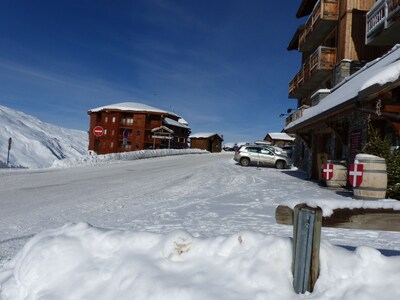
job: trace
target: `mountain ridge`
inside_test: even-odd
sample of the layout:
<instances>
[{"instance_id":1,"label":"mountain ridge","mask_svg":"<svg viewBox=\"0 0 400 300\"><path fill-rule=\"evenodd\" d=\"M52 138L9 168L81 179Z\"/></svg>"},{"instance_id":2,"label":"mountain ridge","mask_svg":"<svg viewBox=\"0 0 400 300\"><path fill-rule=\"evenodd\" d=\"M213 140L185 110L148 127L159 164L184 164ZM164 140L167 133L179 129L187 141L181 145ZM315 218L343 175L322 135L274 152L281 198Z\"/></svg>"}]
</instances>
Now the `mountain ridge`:
<instances>
[{"instance_id":1,"label":"mountain ridge","mask_svg":"<svg viewBox=\"0 0 400 300\"><path fill-rule=\"evenodd\" d=\"M88 136L87 132L79 130L63 128L49 123L44 122L35 117L19 111L0 105L0 168L12 167L15 168L46 168L51 166L55 161L67 158L75 158L87 154ZM12 140L8 167L7 163L8 142L11 136Z\"/></svg>"}]
</instances>

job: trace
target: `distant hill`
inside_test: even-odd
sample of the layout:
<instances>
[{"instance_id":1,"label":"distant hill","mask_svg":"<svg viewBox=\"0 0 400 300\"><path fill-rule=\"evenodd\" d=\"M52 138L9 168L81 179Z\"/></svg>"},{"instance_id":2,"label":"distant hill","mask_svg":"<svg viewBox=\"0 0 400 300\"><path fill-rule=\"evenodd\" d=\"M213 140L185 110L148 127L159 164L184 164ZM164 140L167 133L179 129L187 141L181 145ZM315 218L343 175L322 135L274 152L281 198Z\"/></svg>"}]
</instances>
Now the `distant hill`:
<instances>
[{"instance_id":1,"label":"distant hill","mask_svg":"<svg viewBox=\"0 0 400 300\"><path fill-rule=\"evenodd\" d=\"M6 167L9 137L12 141L9 163L10 167L35 168L46 168L51 166L55 160L61 160L65 158L75 158L87 154L88 140L87 132L59 127L48 123L43 122L34 117L18 111L0 105L0 168Z\"/></svg>"}]
</instances>

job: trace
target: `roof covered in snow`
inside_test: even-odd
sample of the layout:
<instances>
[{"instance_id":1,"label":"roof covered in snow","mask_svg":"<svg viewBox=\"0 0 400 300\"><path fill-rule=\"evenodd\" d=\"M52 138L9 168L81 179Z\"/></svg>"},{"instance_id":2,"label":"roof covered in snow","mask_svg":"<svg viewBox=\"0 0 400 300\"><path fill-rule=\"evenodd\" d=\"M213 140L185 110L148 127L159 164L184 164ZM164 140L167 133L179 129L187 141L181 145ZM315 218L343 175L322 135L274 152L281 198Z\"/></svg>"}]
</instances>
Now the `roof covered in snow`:
<instances>
[{"instance_id":1,"label":"roof covered in snow","mask_svg":"<svg viewBox=\"0 0 400 300\"><path fill-rule=\"evenodd\" d=\"M131 102L130 102L124 102L120 103L112 104L91 109L87 112L97 112L103 110L108 110L106 109L113 110L130 111L151 112L164 113L180 117L180 116L172 112L171 112L157 108L141 103Z\"/></svg>"},{"instance_id":2,"label":"roof covered in snow","mask_svg":"<svg viewBox=\"0 0 400 300\"><path fill-rule=\"evenodd\" d=\"M181 118L177 121L181 124L186 125L188 126L189 124L185 119Z\"/></svg>"},{"instance_id":3,"label":"roof covered in snow","mask_svg":"<svg viewBox=\"0 0 400 300\"><path fill-rule=\"evenodd\" d=\"M399 80L400 72L400 45L396 45L390 51L380 58L366 64L362 69L345 79L331 90L331 94L328 95L315 106L305 109L302 116L287 125L285 129L288 130L306 121L310 121L325 113L328 113L335 110L339 106L357 100L360 92L361 92L373 85L382 85Z\"/></svg>"},{"instance_id":4,"label":"roof covered in snow","mask_svg":"<svg viewBox=\"0 0 400 300\"><path fill-rule=\"evenodd\" d=\"M276 140L280 140L293 141L296 139L294 138L289 135L285 133L269 133L266 135L271 137L271 139Z\"/></svg>"},{"instance_id":5,"label":"roof covered in snow","mask_svg":"<svg viewBox=\"0 0 400 300\"><path fill-rule=\"evenodd\" d=\"M176 121L170 118L165 118L164 121L165 124L168 125L184 128L190 128L187 125L187 124L182 123L178 121ZM182 120L184 119L180 119L178 120Z\"/></svg>"},{"instance_id":6,"label":"roof covered in snow","mask_svg":"<svg viewBox=\"0 0 400 300\"><path fill-rule=\"evenodd\" d=\"M195 133L197 134L193 134L188 137L191 138L209 138L216 135L223 140L223 138L217 133Z\"/></svg>"}]
</instances>

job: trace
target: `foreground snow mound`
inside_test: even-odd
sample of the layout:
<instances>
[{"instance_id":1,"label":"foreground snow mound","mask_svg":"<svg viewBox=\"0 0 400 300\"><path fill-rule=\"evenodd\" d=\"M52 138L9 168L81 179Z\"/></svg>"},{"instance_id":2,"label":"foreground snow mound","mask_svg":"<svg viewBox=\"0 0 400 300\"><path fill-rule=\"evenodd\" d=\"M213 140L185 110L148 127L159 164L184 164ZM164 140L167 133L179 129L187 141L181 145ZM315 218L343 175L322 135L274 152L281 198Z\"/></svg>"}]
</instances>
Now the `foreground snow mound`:
<instances>
[{"instance_id":1,"label":"foreground snow mound","mask_svg":"<svg viewBox=\"0 0 400 300\"><path fill-rule=\"evenodd\" d=\"M384 257L378 251L371 248L359 248L355 253L324 243L321 252L321 274L313 294L304 296L295 294L292 288L291 261L291 239L248 232L243 232L227 237L218 237L206 239L195 238L183 231L175 231L168 234L159 234L99 229L84 223L66 225L61 228L40 233L31 239L13 260L6 264L0 272L0 299L9 299L136 299L141 300L164 299L184 300L259 299L399 299L400 293L397 287L400 277L400 257Z\"/></svg>"},{"instance_id":2,"label":"foreground snow mound","mask_svg":"<svg viewBox=\"0 0 400 300\"><path fill-rule=\"evenodd\" d=\"M219 237L211 239L195 239L186 232L176 231L163 235L158 234L98 229L83 223L75 225L67 225L62 228L43 232L31 239L21 251L0 273L1 299L141 299L145 300L160 299L188 300L193 299L203 300L240 299L266 299L270 294L278 295L276 299L283 299L293 296L291 291L290 256L290 240L246 232L229 237Z\"/></svg>"},{"instance_id":3,"label":"foreground snow mound","mask_svg":"<svg viewBox=\"0 0 400 300\"><path fill-rule=\"evenodd\" d=\"M12 139L11 149L9 157L9 167L39 168L46 168L52 165L53 161L68 158L78 157L87 153L88 138L88 134L84 131L62 128L42 121L34 117L18 111L0 105L0 145L0 168L6 168L8 143L10 136Z\"/></svg>"},{"instance_id":4,"label":"foreground snow mound","mask_svg":"<svg viewBox=\"0 0 400 300\"><path fill-rule=\"evenodd\" d=\"M127 152L116 153L100 155L87 155L53 162L52 168L62 168L78 166L89 166L109 163L115 161L123 161L141 159L147 158L168 156L188 154L200 154L211 153L207 151L199 149L156 149L152 150L142 150Z\"/></svg>"}]
</instances>

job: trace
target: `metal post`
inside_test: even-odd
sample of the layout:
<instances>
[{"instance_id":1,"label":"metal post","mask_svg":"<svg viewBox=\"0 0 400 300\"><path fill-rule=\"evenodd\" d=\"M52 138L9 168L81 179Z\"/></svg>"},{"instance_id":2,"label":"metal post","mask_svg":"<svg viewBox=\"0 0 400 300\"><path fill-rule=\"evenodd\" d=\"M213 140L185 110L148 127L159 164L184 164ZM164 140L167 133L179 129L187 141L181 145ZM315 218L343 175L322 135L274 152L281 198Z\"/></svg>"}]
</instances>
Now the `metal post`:
<instances>
[{"instance_id":1,"label":"metal post","mask_svg":"<svg viewBox=\"0 0 400 300\"><path fill-rule=\"evenodd\" d=\"M294 289L296 293L304 293L307 291L312 292L319 273L319 252L320 238L322 219L322 210L319 208L312 208L302 204L296 206L294 212L294 224L293 251L292 269L294 278L293 283Z\"/></svg>"},{"instance_id":2,"label":"metal post","mask_svg":"<svg viewBox=\"0 0 400 300\"><path fill-rule=\"evenodd\" d=\"M10 136L8 143L8 150L7 159L7 163L6 163L8 167L9 163L9 156L11 148L12 140L12 139Z\"/></svg>"}]
</instances>

